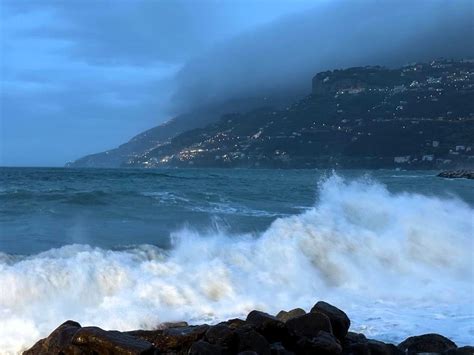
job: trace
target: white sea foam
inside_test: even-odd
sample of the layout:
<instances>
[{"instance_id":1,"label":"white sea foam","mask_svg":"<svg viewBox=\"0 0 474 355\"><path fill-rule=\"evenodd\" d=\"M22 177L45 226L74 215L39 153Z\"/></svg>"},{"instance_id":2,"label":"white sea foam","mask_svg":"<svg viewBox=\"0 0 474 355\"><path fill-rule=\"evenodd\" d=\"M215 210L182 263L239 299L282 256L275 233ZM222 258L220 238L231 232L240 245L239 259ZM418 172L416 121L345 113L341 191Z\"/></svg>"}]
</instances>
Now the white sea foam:
<instances>
[{"instance_id":1,"label":"white sea foam","mask_svg":"<svg viewBox=\"0 0 474 355\"><path fill-rule=\"evenodd\" d=\"M334 175L320 185L319 199L313 208L299 215L277 219L263 234L232 236L219 232L200 235L188 229L173 234L174 248L168 252L146 245L127 250L111 251L84 245L70 245L25 258L0 257L0 348L3 353L15 353L30 346L38 339L47 335L58 325L67 319L74 319L84 325L97 325L104 328L124 330L155 327L160 321L183 320L194 322L212 322L230 317L243 316L253 308L273 312L299 306L308 308L318 300L324 299L346 310L353 322L353 329L383 340L398 341L407 336L427 332L437 332L450 336L461 345L471 342L474 332L474 314L472 306L473 282L473 226L474 210L463 202L413 194L390 194L383 185L368 181L347 182Z\"/></svg>"}]
</instances>

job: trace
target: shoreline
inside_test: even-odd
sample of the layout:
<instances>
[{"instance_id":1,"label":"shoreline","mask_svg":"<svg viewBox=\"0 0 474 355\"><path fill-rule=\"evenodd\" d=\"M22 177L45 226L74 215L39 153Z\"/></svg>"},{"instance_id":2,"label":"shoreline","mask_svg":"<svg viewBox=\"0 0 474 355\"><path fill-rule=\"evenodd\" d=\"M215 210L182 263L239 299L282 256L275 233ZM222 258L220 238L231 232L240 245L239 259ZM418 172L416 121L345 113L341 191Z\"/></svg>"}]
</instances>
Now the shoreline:
<instances>
[{"instance_id":1,"label":"shoreline","mask_svg":"<svg viewBox=\"0 0 474 355\"><path fill-rule=\"evenodd\" d=\"M415 334L398 344L392 344L368 338L364 335L350 331L350 320L345 312L323 301L319 301L307 312L299 308L288 311L280 311L276 316L255 310L250 312L245 319L232 319L213 325L202 324L189 326L187 322L163 323L153 330L118 331L106 330L96 327L82 327L79 323L70 320L63 323L46 338L39 340L29 349L23 352L24 355L68 354L116 354L120 355L157 354L223 354L236 354L247 355L260 354L271 355L312 354L335 355L349 354L358 355L394 355L426 353L452 355L474 355L474 346L466 346L458 347L453 341L439 334Z\"/></svg>"}]
</instances>

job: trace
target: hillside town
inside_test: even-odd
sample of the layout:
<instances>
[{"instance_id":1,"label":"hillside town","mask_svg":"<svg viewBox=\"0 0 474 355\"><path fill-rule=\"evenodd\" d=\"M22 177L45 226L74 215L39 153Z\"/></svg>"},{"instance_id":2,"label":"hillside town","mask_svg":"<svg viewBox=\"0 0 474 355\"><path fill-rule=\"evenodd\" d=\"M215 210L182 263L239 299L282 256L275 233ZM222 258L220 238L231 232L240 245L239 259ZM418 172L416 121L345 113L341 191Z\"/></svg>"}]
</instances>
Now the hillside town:
<instances>
[{"instance_id":1,"label":"hillside town","mask_svg":"<svg viewBox=\"0 0 474 355\"><path fill-rule=\"evenodd\" d=\"M312 82L312 94L281 110L265 107L245 113L233 113L222 116L220 120L205 127L185 132L142 154L131 157L125 166L158 167L163 166L196 167L314 168L319 167L428 169L433 168L474 167L474 60L437 60L430 63L413 63L398 69L389 69L381 67L361 67L323 72L316 75Z\"/></svg>"}]
</instances>

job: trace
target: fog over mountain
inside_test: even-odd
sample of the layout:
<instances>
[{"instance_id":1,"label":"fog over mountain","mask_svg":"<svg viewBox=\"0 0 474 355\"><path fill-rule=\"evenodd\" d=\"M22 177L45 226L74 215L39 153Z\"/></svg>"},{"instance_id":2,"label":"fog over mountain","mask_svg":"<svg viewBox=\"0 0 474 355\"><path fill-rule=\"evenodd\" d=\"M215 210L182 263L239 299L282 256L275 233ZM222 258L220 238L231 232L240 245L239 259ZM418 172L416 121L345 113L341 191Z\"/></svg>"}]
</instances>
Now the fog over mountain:
<instances>
[{"instance_id":1,"label":"fog over mountain","mask_svg":"<svg viewBox=\"0 0 474 355\"><path fill-rule=\"evenodd\" d=\"M53 1L24 2L2 1L1 126L0 165L61 165L66 161L119 145L138 133L178 115L202 107L234 99L277 94L309 92L311 78L317 71L353 66L375 64L391 66L440 57L473 57L473 2L468 0L406 1L243 1L221 2L212 1L182 1L101 2L72 1L64 3Z\"/></svg>"},{"instance_id":2,"label":"fog over mountain","mask_svg":"<svg viewBox=\"0 0 474 355\"><path fill-rule=\"evenodd\" d=\"M223 99L295 88L308 92L310 87L310 78L319 71L355 66L375 65L394 66L401 65L414 61L424 61L440 57L472 57L474 52L473 39L473 1L328 1L308 11L286 17L252 31L247 32L217 46L187 63L177 74L177 90L172 100L177 110Z\"/></svg>"}]
</instances>

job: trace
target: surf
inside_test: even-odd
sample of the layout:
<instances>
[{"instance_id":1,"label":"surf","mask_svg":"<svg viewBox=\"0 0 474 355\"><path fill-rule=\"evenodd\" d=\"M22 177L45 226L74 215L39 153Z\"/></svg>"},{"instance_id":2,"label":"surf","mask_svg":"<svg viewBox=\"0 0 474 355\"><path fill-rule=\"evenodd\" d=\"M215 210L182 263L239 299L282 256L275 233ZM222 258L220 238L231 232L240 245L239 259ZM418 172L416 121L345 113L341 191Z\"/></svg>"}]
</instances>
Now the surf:
<instances>
[{"instance_id":1,"label":"surf","mask_svg":"<svg viewBox=\"0 0 474 355\"><path fill-rule=\"evenodd\" d=\"M383 340L398 341L409 335L426 332L438 332L450 337L460 344L467 343L474 333L472 299L474 275L473 232L474 209L457 198L428 196L414 193L392 193L383 185L369 178L349 180L333 175L318 183L318 197L313 207L300 214L278 218L262 233L234 234L218 226L206 232L199 232L190 227L171 233L172 249L164 250L152 245L140 245L111 250L80 244L69 245L28 256L0 255L0 347L4 353L16 353L26 349L65 320L73 319L84 325L95 325L108 329L129 330L141 328L150 329L165 321L186 320L192 323L209 322L246 315L251 309L260 309L272 313L302 305L308 308L318 299L324 299L346 310L353 321L353 329Z\"/></svg>"}]
</instances>

